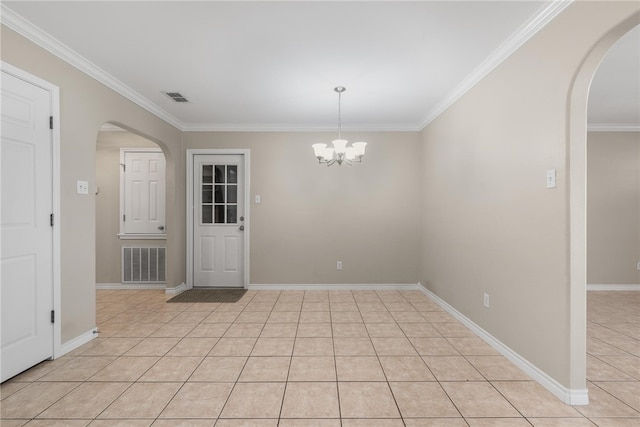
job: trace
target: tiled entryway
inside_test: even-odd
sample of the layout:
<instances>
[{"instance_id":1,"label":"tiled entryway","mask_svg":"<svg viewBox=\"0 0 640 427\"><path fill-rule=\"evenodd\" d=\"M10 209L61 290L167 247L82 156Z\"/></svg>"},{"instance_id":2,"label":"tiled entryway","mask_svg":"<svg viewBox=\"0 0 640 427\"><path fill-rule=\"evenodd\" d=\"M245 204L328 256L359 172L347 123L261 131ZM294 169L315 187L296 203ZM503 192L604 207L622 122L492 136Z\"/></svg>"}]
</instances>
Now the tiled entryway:
<instances>
[{"instance_id":1,"label":"tiled entryway","mask_svg":"<svg viewBox=\"0 0 640 427\"><path fill-rule=\"evenodd\" d=\"M97 291L100 337L57 360L42 363L2 385L2 426L234 426L335 427L432 426L445 427L468 426L603 426L640 426L640 292L589 292L588 375L591 404L580 407L566 406L418 291L250 291L237 303L167 303L163 291Z\"/></svg>"}]
</instances>

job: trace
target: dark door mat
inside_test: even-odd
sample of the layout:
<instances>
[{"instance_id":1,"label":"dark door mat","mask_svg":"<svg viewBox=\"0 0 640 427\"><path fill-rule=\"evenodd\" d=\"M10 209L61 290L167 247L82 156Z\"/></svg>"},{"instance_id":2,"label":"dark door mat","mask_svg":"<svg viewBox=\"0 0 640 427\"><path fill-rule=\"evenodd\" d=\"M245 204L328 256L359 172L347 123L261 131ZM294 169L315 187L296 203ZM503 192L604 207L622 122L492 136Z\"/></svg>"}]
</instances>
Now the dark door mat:
<instances>
[{"instance_id":1,"label":"dark door mat","mask_svg":"<svg viewBox=\"0 0 640 427\"><path fill-rule=\"evenodd\" d=\"M238 301L248 291L245 289L190 289L179 294L167 301L168 302L190 303L207 302L234 303Z\"/></svg>"}]
</instances>

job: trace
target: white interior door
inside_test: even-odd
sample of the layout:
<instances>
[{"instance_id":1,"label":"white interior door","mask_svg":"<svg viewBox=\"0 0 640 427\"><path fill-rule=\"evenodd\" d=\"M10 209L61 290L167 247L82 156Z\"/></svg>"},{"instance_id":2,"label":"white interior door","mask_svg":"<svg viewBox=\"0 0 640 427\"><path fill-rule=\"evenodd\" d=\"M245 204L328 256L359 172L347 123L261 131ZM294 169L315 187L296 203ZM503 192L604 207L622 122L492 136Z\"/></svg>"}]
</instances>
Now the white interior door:
<instances>
[{"instance_id":1,"label":"white interior door","mask_svg":"<svg viewBox=\"0 0 640 427\"><path fill-rule=\"evenodd\" d=\"M123 230L125 234L165 234L165 157L161 151L146 151L124 150L123 155L124 166L123 175L123 197L124 201L123 224Z\"/></svg>"},{"instance_id":2,"label":"white interior door","mask_svg":"<svg viewBox=\"0 0 640 427\"><path fill-rule=\"evenodd\" d=\"M193 287L244 287L244 196L245 192L244 173L244 154L225 155L194 155L193 172L193 202Z\"/></svg>"},{"instance_id":3,"label":"white interior door","mask_svg":"<svg viewBox=\"0 0 640 427\"><path fill-rule=\"evenodd\" d=\"M2 71L1 96L1 204L0 229L1 251L0 257L1 269L1 381L6 380L40 362L53 356L53 325L51 321L51 314L53 307L53 230L50 222L53 202L52 189L52 140L49 122L51 111L50 92L26 82Z\"/></svg>"}]
</instances>

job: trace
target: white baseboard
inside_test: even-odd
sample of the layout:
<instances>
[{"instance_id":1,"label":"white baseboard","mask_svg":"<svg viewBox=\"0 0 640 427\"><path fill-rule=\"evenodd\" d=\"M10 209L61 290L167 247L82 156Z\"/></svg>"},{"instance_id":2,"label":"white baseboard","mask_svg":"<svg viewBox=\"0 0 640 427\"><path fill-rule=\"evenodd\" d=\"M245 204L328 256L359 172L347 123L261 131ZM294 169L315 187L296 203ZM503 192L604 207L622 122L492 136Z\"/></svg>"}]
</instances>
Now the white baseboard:
<instances>
[{"instance_id":1,"label":"white baseboard","mask_svg":"<svg viewBox=\"0 0 640 427\"><path fill-rule=\"evenodd\" d=\"M422 292L477 335L484 341L493 348L513 363L519 368L565 403L571 405L588 405L588 389L568 389L497 339L429 290L420 285L419 288Z\"/></svg>"},{"instance_id":2,"label":"white baseboard","mask_svg":"<svg viewBox=\"0 0 640 427\"><path fill-rule=\"evenodd\" d=\"M183 283L172 288L165 288L165 294L168 295L174 296L179 294L190 288L187 284Z\"/></svg>"},{"instance_id":3,"label":"white baseboard","mask_svg":"<svg viewBox=\"0 0 640 427\"><path fill-rule=\"evenodd\" d=\"M97 328L93 328L79 336L62 344L60 348L60 353L56 355L56 358L64 355L70 352L92 340L98 336L98 332Z\"/></svg>"},{"instance_id":4,"label":"white baseboard","mask_svg":"<svg viewBox=\"0 0 640 427\"><path fill-rule=\"evenodd\" d=\"M419 290L419 284L249 284L247 287L248 290Z\"/></svg>"},{"instance_id":5,"label":"white baseboard","mask_svg":"<svg viewBox=\"0 0 640 427\"><path fill-rule=\"evenodd\" d=\"M587 284L586 287L587 291L640 291L640 284Z\"/></svg>"},{"instance_id":6,"label":"white baseboard","mask_svg":"<svg viewBox=\"0 0 640 427\"><path fill-rule=\"evenodd\" d=\"M103 290L134 290L157 289L166 289L166 284L162 283L144 283L134 284L126 283L128 284L120 283L96 283L96 289Z\"/></svg>"}]
</instances>

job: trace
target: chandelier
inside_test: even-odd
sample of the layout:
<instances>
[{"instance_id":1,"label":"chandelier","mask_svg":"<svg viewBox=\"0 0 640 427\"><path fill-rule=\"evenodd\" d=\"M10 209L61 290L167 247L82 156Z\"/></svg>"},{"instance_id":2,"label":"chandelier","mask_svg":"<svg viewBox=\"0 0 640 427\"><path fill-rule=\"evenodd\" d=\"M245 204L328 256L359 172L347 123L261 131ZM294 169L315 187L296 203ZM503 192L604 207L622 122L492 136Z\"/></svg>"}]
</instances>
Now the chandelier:
<instances>
[{"instance_id":1,"label":"chandelier","mask_svg":"<svg viewBox=\"0 0 640 427\"><path fill-rule=\"evenodd\" d=\"M355 162L362 162L365 152L366 142L355 142L348 146L348 141L341 138L341 94L346 91L345 87L339 86L334 88L334 91L338 93L338 139L332 141L333 147L329 147L323 143L317 143L312 145L314 153L320 164L326 164L330 166L337 162L340 166L343 162L350 166Z\"/></svg>"}]
</instances>

